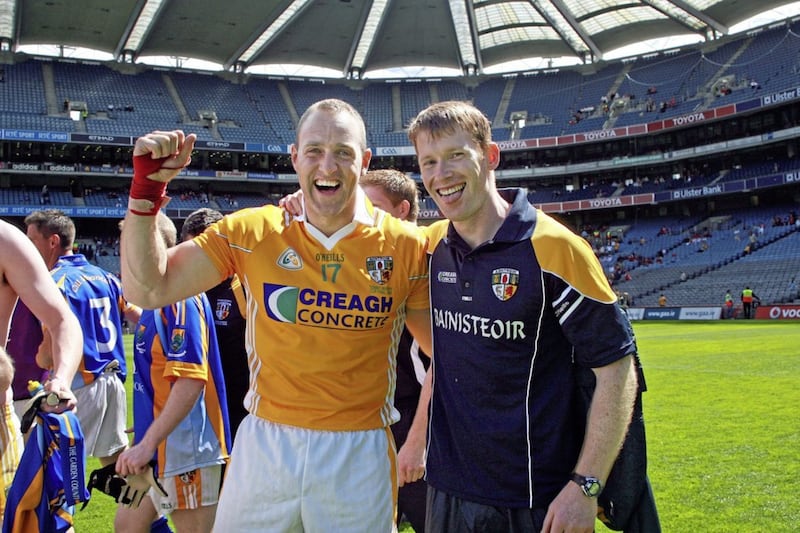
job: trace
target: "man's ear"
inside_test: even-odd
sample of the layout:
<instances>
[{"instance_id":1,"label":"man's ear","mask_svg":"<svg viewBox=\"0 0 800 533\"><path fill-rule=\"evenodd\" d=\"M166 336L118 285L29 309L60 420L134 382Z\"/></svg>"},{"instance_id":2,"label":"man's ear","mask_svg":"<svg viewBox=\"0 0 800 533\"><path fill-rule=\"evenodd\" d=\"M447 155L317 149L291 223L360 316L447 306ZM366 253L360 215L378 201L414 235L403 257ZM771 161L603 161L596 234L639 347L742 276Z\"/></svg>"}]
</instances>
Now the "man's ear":
<instances>
[{"instance_id":1,"label":"man's ear","mask_svg":"<svg viewBox=\"0 0 800 533\"><path fill-rule=\"evenodd\" d=\"M489 164L489 168L493 170L499 166L500 158L500 151L499 147L496 143L492 142L487 145L486 151L486 157Z\"/></svg>"},{"instance_id":2,"label":"man's ear","mask_svg":"<svg viewBox=\"0 0 800 533\"><path fill-rule=\"evenodd\" d=\"M404 198L398 205L399 212L400 216L398 217L402 220L406 220L410 212L410 202Z\"/></svg>"},{"instance_id":3,"label":"man's ear","mask_svg":"<svg viewBox=\"0 0 800 533\"><path fill-rule=\"evenodd\" d=\"M51 247L52 248L60 250L64 248L61 242L61 238L58 234L54 233L53 232L48 239L49 243Z\"/></svg>"}]
</instances>

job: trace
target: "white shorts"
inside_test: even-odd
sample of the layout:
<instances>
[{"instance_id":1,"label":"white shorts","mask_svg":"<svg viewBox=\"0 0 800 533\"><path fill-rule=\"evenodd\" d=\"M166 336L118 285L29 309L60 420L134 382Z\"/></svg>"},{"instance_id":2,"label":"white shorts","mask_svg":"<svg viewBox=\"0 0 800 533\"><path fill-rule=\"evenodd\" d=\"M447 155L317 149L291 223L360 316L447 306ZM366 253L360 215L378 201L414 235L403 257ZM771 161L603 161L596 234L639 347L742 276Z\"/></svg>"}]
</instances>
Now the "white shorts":
<instances>
[{"instance_id":1,"label":"white shorts","mask_svg":"<svg viewBox=\"0 0 800 533\"><path fill-rule=\"evenodd\" d=\"M276 424L249 414L240 425L235 441L230 463L227 469L216 515L215 531L255 532L260 531L305 532L362 532L387 533L393 531L397 492L396 452L389 428L361 431L319 431Z\"/></svg>"},{"instance_id":2,"label":"white shorts","mask_svg":"<svg viewBox=\"0 0 800 533\"><path fill-rule=\"evenodd\" d=\"M126 393L124 385L115 372L107 372L99 375L95 381L86 386L73 390L77 403L75 413L80 423L84 436L85 455L99 458L111 456L128 446L128 437L125 432L127 424L127 408Z\"/></svg>"},{"instance_id":3,"label":"white shorts","mask_svg":"<svg viewBox=\"0 0 800 533\"><path fill-rule=\"evenodd\" d=\"M196 469L179 475L158 479L167 493L166 497L162 496L153 488L148 493L158 513L168 514L175 510L188 510L216 504L219 498L221 480L222 464Z\"/></svg>"}]
</instances>

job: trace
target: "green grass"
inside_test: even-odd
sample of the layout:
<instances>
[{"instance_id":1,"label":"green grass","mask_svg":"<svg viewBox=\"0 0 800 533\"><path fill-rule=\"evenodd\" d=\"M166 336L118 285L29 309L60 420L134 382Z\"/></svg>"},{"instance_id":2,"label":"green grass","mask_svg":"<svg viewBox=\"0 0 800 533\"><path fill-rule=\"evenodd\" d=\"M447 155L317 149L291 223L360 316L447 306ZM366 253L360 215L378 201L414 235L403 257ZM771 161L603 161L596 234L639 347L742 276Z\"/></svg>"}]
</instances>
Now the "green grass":
<instances>
[{"instance_id":1,"label":"green grass","mask_svg":"<svg viewBox=\"0 0 800 533\"><path fill-rule=\"evenodd\" d=\"M797 411L800 390L797 377L800 373L800 328L797 323L764 321L722 321L705 323L664 323L638 322L634 325L645 370L649 391L643 396L648 437L649 472L657 501L664 531L741 532L767 532L796 531L799 517L795 487L799 473L800 426Z\"/></svg>"},{"instance_id":2,"label":"green grass","mask_svg":"<svg viewBox=\"0 0 800 533\"><path fill-rule=\"evenodd\" d=\"M636 322L634 326L649 388L643 397L648 438L649 473L655 493L664 532L796 532L799 515L795 485L800 477L800 416L797 411L800 399L800 328L796 322L748 321L717 321L713 322ZM111 532L115 507L110 498L97 492L88 507L76 515L76 532ZM87 471L98 465L91 459ZM127 347L130 351L131 336L126 336ZM411 533L411 528L401 528L401 533ZM598 525L598 533L606 529Z\"/></svg>"}]
</instances>

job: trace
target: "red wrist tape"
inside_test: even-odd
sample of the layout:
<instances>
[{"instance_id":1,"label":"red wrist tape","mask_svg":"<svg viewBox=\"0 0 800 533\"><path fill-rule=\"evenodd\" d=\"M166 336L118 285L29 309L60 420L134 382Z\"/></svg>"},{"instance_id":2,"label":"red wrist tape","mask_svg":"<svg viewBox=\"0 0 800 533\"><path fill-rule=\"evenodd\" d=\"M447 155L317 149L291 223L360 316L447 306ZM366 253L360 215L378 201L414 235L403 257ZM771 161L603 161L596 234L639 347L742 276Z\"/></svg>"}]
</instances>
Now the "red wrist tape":
<instances>
[{"instance_id":1,"label":"red wrist tape","mask_svg":"<svg viewBox=\"0 0 800 533\"><path fill-rule=\"evenodd\" d=\"M159 171L163 163L167 158L152 159L149 154L133 156L134 175L130 190L129 211L134 214L142 216L155 216L162 205L168 201L166 194L167 183L150 179L147 177Z\"/></svg>"}]
</instances>

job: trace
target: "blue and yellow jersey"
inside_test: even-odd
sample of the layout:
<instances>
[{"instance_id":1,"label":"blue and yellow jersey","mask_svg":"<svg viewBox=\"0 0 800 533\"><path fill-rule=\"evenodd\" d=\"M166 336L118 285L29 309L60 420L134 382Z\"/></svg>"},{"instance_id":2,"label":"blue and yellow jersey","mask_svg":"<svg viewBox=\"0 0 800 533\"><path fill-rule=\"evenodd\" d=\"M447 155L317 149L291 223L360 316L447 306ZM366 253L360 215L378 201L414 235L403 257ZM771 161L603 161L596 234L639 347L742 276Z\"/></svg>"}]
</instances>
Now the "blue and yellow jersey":
<instances>
[{"instance_id":1,"label":"blue and yellow jersey","mask_svg":"<svg viewBox=\"0 0 800 533\"><path fill-rule=\"evenodd\" d=\"M119 377L124 381L127 375L124 349L123 345L122 316L128 305L122 295L122 289L119 279L103 269L88 262L82 254L61 256L50 273L65 297L70 308L81 323L84 341L83 358L73 381L72 388L77 389L89 384L114 360L119 364Z\"/></svg>"},{"instance_id":2,"label":"blue and yellow jersey","mask_svg":"<svg viewBox=\"0 0 800 533\"><path fill-rule=\"evenodd\" d=\"M205 383L204 389L191 411L159 446L156 455L159 477L165 477L224 462L228 456L230 439L224 384L212 312L205 295L201 294L157 310L144 310L135 331L134 342L134 426L135 442L139 441L164 408L173 383L180 378L198 379ZM159 334L156 320L161 321L163 341Z\"/></svg>"},{"instance_id":3,"label":"blue and yellow jersey","mask_svg":"<svg viewBox=\"0 0 800 533\"><path fill-rule=\"evenodd\" d=\"M319 430L360 430L386 427L398 419L393 404L397 342L403 330L406 308L421 309L429 308L425 235L413 224L402 222L373 208L359 188L357 215L352 223L328 238L299 217L286 223L282 209L271 206L242 210L226 217L194 240L207 254L224 278L237 273L247 292L247 342L251 375L250 389L244 403L252 414L279 423Z\"/></svg>"},{"instance_id":4,"label":"blue and yellow jersey","mask_svg":"<svg viewBox=\"0 0 800 533\"><path fill-rule=\"evenodd\" d=\"M433 390L429 421L431 425L426 480L435 488L472 501L500 507L546 507L564 485L574 467L584 436L584 421L572 362L591 368L607 365L636 351L630 327L589 244L553 218L529 205L524 191L502 191L512 206L508 216L492 240L472 249L450 225L445 233L441 224L429 230L432 238L431 281L432 319L434 345Z\"/></svg>"},{"instance_id":5,"label":"blue and yellow jersey","mask_svg":"<svg viewBox=\"0 0 800 533\"><path fill-rule=\"evenodd\" d=\"M3 522L3 533L27 533L37 531L62 533L70 530L73 524L74 505L89 500L89 493L85 486L85 454L83 446L83 434L76 416L71 410L60 414L39 412L37 421L27 442L15 477L9 491Z\"/></svg>"}]
</instances>

